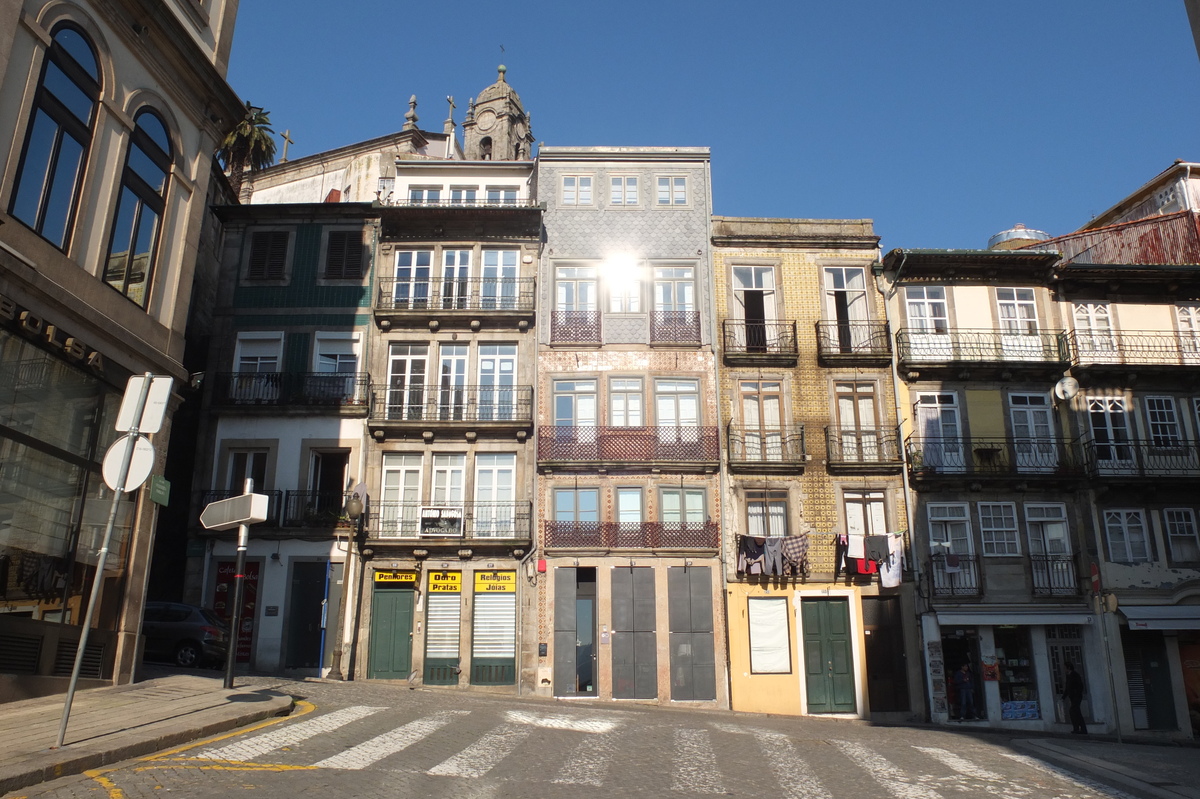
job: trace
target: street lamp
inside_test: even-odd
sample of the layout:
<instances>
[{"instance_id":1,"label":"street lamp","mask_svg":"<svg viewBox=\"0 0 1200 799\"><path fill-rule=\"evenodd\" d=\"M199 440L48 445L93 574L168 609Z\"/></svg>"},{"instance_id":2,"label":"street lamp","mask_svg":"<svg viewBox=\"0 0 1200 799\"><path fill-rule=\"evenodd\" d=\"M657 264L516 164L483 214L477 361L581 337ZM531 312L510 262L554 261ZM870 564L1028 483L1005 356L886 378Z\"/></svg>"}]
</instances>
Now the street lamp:
<instances>
[{"instance_id":1,"label":"street lamp","mask_svg":"<svg viewBox=\"0 0 1200 799\"><path fill-rule=\"evenodd\" d=\"M359 609L362 601L362 583L365 576L365 560L373 554L370 549L366 549L367 497L365 486L360 484L345 503L344 510L345 515L354 525L354 541L358 550L359 572L357 583L357 595L354 607L354 624L348 669L344 672L342 668L344 611L338 614L337 645L334 650L330 673L331 678L340 680L353 679L354 654L358 644Z\"/></svg>"}]
</instances>

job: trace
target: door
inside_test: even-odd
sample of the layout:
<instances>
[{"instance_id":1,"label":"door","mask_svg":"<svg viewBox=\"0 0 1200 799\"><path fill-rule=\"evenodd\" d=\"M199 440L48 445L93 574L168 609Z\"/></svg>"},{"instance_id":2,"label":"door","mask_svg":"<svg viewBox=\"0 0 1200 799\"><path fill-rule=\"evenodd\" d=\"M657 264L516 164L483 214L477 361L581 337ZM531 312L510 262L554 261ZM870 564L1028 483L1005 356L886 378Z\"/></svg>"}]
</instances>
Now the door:
<instances>
[{"instance_id":1,"label":"door","mask_svg":"<svg viewBox=\"0 0 1200 799\"><path fill-rule=\"evenodd\" d=\"M904 648L902 611L900 597L863 597L865 659L867 671L869 704L872 712L889 712L906 711L910 709L907 673L906 653Z\"/></svg>"},{"instance_id":2,"label":"door","mask_svg":"<svg viewBox=\"0 0 1200 799\"><path fill-rule=\"evenodd\" d=\"M1133 447L1130 438L1127 410L1124 399L1117 397L1094 397L1088 399L1089 419L1093 438L1094 452L1097 468L1106 473L1133 471L1135 464Z\"/></svg>"},{"instance_id":3,"label":"door","mask_svg":"<svg viewBox=\"0 0 1200 799\"><path fill-rule=\"evenodd\" d=\"M309 498L303 511L302 521L307 525L334 526L341 517L345 499L349 453L345 451L325 452L315 451L312 455L312 468L311 487ZM289 508L289 516L295 519L295 515L299 509Z\"/></svg>"},{"instance_id":4,"label":"door","mask_svg":"<svg viewBox=\"0 0 1200 799\"><path fill-rule=\"evenodd\" d=\"M558 455L576 458L585 458L590 454L594 455L596 439L597 410L596 381L592 380L554 381L554 425L551 431L542 432L552 432L554 445Z\"/></svg>"},{"instance_id":5,"label":"door","mask_svg":"<svg viewBox=\"0 0 1200 799\"><path fill-rule=\"evenodd\" d=\"M444 250L443 255L443 266L441 290L441 307L445 309L465 309L469 307L469 296L470 250Z\"/></svg>"},{"instance_id":6,"label":"door","mask_svg":"<svg viewBox=\"0 0 1200 799\"><path fill-rule=\"evenodd\" d=\"M411 587L400 587L387 584L375 583L372 598L369 651L368 656L368 677L372 679L408 679L412 670L412 642L414 603L414 592Z\"/></svg>"},{"instance_id":7,"label":"door","mask_svg":"<svg viewBox=\"0 0 1200 799\"><path fill-rule=\"evenodd\" d=\"M515 344L484 344L479 347L478 417L480 421L494 421L511 420L515 418L515 374L517 347Z\"/></svg>"},{"instance_id":8,"label":"door","mask_svg":"<svg viewBox=\"0 0 1200 799\"><path fill-rule=\"evenodd\" d=\"M287 642L284 667L288 669L317 669L320 665L325 619L328 567L328 562L293 561L287 616Z\"/></svg>"},{"instance_id":9,"label":"door","mask_svg":"<svg viewBox=\"0 0 1200 799\"><path fill-rule=\"evenodd\" d=\"M778 461L784 458L781 383L770 381L742 381L740 385L745 455L747 461Z\"/></svg>"},{"instance_id":10,"label":"door","mask_svg":"<svg viewBox=\"0 0 1200 799\"><path fill-rule=\"evenodd\" d=\"M1017 470L1025 472L1052 472L1058 467L1058 449L1054 434L1049 396L1037 394L1011 394L1009 399L1016 464Z\"/></svg>"},{"instance_id":11,"label":"door","mask_svg":"<svg viewBox=\"0 0 1200 799\"><path fill-rule=\"evenodd\" d=\"M393 288L393 308L405 310L428 308L433 251L401 251L396 254L396 265Z\"/></svg>"},{"instance_id":12,"label":"door","mask_svg":"<svg viewBox=\"0 0 1200 799\"><path fill-rule=\"evenodd\" d=\"M755 353L767 352L769 345L774 337L770 329L776 316L775 301L774 268L767 266L761 267L742 266L733 268L733 280L735 296L741 307L745 325L745 340L741 342L735 340L731 343L736 346L740 344L746 352Z\"/></svg>"},{"instance_id":13,"label":"door","mask_svg":"<svg viewBox=\"0 0 1200 799\"><path fill-rule=\"evenodd\" d=\"M698 383L692 380L659 380L655 382L656 417L660 447L664 449L662 456L668 458L693 460L699 458L699 406Z\"/></svg>"},{"instance_id":14,"label":"door","mask_svg":"<svg viewBox=\"0 0 1200 799\"><path fill-rule=\"evenodd\" d=\"M314 368L317 374L307 379L306 393L308 399L323 403L338 404L361 400L356 391L356 378L358 358L356 352L357 342L352 338L337 338L317 336Z\"/></svg>"},{"instance_id":15,"label":"door","mask_svg":"<svg viewBox=\"0 0 1200 799\"><path fill-rule=\"evenodd\" d=\"M649 567L622 567L612 568L612 642L611 649L613 698L652 699L657 697L657 653L654 569Z\"/></svg>"},{"instance_id":16,"label":"door","mask_svg":"<svg viewBox=\"0 0 1200 799\"><path fill-rule=\"evenodd\" d=\"M1135 729L1166 730L1177 730L1177 724L1169 665L1162 633L1157 631L1138 631L1126 630L1121 632L1131 707Z\"/></svg>"},{"instance_id":17,"label":"door","mask_svg":"<svg viewBox=\"0 0 1200 799\"><path fill-rule=\"evenodd\" d=\"M397 537L416 537L419 532L421 488L422 455L418 453L384 453L383 458L383 467L381 500L376 512L380 527L380 536L384 538Z\"/></svg>"},{"instance_id":18,"label":"door","mask_svg":"<svg viewBox=\"0 0 1200 799\"><path fill-rule=\"evenodd\" d=\"M685 567L668 568L668 597L670 641L671 699L683 701L714 700L716 696L715 642L713 628L713 603L711 570L707 567Z\"/></svg>"},{"instance_id":19,"label":"door","mask_svg":"<svg viewBox=\"0 0 1200 799\"><path fill-rule=\"evenodd\" d=\"M870 343L870 331L865 323L868 319L868 303L865 279L865 270L861 267L826 267L824 271L825 281L825 319L835 323L837 351L844 353L850 353L867 347Z\"/></svg>"},{"instance_id":20,"label":"door","mask_svg":"<svg viewBox=\"0 0 1200 799\"><path fill-rule=\"evenodd\" d=\"M554 633L554 696L595 696L597 692L596 665L596 568L555 568Z\"/></svg>"},{"instance_id":21,"label":"door","mask_svg":"<svg viewBox=\"0 0 1200 799\"><path fill-rule=\"evenodd\" d=\"M953 345L949 334L948 311L945 288L938 286L905 287L906 314L908 327L909 360L945 361L954 358Z\"/></svg>"},{"instance_id":22,"label":"door","mask_svg":"<svg viewBox=\"0 0 1200 799\"><path fill-rule=\"evenodd\" d=\"M275 335L266 337L242 337L237 341L236 374L231 378L230 397L235 403L272 403L278 401L280 394L280 361L282 346L282 336Z\"/></svg>"},{"instance_id":23,"label":"door","mask_svg":"<svg viewBox=\"0 0 1200 799\"><path fill-rule=\"evenodd\" d=\"M501 309L510 310L517 308L518 298L517 263L518 253L514 250L484 250L483 257L481 292L481 301L483 309Z\"/></svg>"},{"instance_id":24,"label":"door","mask_svg":"<svg viewBox=\"0 0 1200 799\"><path fill-rule=\"evenodd\" d=\"M1111 311L1108 303L1079 302L1074 304L1073 313L1076 345L1079 356L1085 363L1117 362L1119 355L1116 341L1112 331Z\"/></svg>"},{"instance_id":25,"label":"door","mask_svg":"<svg viewBox=\"0 0 1200 799\"><path fill-rule=\"evenodd\" d=\"M805 599L801 602L807 707L808 713L852 713L856 711L855 683L848 599Z\"/></svg>"},{"instance_id":26,"label":"door","mask_svg":"<svg viewBox=\"0 0 1200 799\"><path fill-rule=\"evenodd\" d=\"M388 420L420 420L424 417L425 388L428 360L428 345L417 344L392 343L389 354L389 376L387 406Z\"/></svg>"},{"instance_id":27,"label":"door","mask_svg":"<svg viewBox=\"0 0 1200 799\"><path fill-rule=\"evenodd\" d=\"M881 460L882 453L880 447L879 431L876 427L876 412L873 382L853 383L836 383L838 423L838 442L842 460L848 462L875 462Z\"/></svg>"},{"instance_id":28,"label":"door","mask_svg":"<svg viewBox=\"0 0 1200 799\"><path fill-rule=\"evenodd\" d=\"M460 421L467 418L467 389L466 382L468 351L468 346L464 344L441 344L440 349L439 382L438 392L438 418L442 420L453 420Z\"/></svg>"},{"instance_id":29,"label":"door","mask_svg":"<svg viewBox=\"0 0 1200 799\"><path fill-rule=\"evenodd\" d=\"M1054 625L1046 627L1046 637L1055 697L1055 720L1060 723L1070 723L1067 702L1061 698L1066 687L1066 665L1070 663L1085 685L1084 698L1081 708L1085 718L1091 718L1090 699L1091 692L1087 683L1088 672L1083 655L1082 627L1073 625ZM1043 706L1043 714L1047 712Z\"/></svg>"},{"instance_id":30,"label":"door","mask_svg":"<svg viewBox=\"0 0 1200 799\"><path fill-rule=\"evenodd\" d=\"M914 460L917 469L928 468L950 471L961 471L965 470L964 450L957 406L957 396L952 393L918 394L915 413L919 438Z\"/></svg>"},{"instance_id":31,"label":"door","mask_svg":"<svg viewBox=\"0 0 1200 799\"><path fill-rule=\"evenodd\" d=\"M515 537L515 453L481 453L476 456L474 518L473 535L480 537L493 537L510 538Z\"/></svg>"},{"instance_id":32,"label":"door","mask_svg":"<svg viewBox=\"0 0 1200 799\"><path fill-rule=\"evenodd\" d=\"M1033 289L1007 288L997 288L996 292L1001 333L1001 357L1006 360L1043 360L1047 354L1043 351L1039 330Z\"/></svg>"}]
</instances>

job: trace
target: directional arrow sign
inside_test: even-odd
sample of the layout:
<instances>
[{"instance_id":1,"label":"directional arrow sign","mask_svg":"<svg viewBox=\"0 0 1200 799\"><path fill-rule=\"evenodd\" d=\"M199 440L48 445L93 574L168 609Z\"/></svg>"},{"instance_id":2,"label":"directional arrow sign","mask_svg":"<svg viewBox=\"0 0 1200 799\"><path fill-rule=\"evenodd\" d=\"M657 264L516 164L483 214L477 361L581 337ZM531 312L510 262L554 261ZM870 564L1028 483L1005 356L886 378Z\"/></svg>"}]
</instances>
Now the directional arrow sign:
<instances>
[{"instance_id":1,"label":"directional arrow sign","mask_svg":"<svg viewBox=\"0 0 1200 799\"><path fill-rule=\"evenodd\" d=\"M251 493L233 497L208 504L202 512L199 520L205 529L220 530L230 529L243 524L250 524L265 521L268 516L269 496L261 494Z\"/></svg>"}]
</instances>

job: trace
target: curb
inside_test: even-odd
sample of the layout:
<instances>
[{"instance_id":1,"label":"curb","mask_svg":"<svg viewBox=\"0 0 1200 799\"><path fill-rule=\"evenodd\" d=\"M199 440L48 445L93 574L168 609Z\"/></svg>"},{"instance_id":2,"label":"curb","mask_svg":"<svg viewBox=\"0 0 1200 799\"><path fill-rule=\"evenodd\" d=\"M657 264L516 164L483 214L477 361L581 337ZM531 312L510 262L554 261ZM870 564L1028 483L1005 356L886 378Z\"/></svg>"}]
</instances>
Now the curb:
<instances>
[{"instance_id":1,"label":"curb","mask_svg":"<svg viewBox=\"0 0 1200 799\"><path fill-rule=\"evenodd\" d=\"M1053 740L1037 739L1017 739L1010 742L1012 746L1027 754L1073 770L1083 772L1092 777L1133 790L1142 795L1155 797L1159 799L1194 799L1200 794L1193 789L1171 782L1152 783L1147 775L1099 758L1070 751ZM1172 788L1183 789L1178 791Z\"/></svg>"}]
</instances>

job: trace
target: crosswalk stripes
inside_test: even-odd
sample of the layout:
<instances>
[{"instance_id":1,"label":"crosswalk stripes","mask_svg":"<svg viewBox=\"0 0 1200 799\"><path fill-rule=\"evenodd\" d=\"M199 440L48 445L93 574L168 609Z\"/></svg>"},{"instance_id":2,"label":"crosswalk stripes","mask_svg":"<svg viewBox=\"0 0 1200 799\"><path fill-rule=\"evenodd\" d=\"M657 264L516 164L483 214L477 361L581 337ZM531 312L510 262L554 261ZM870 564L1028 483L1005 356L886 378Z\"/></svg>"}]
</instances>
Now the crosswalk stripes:
<instances>
[{"instance_id":1,"label":"crosswalk stripes","mask_svg":"<svg viewBox=\"0 0 1200 799\"><path fill-rule=\"evenodd\" d=\"M785 734L762 730L757 730L753 735L763 750L779 784L782 788L785 799L832 799L831 795L822 785L816 775L806 761L798 756L790 739Z\"/></svg>"},{"instance_id":2,"label":"crosswalk stripes","mask_svg":"<svg viewBox=\"0 0 1200 799\"><path fill-rule=\"evenodd\" d=\"M721 783L720 775L715 766L715 755L708 730L698 729L678 729L674 731L675 753L675 763L672 786L673 790L697 793L709 793L718 794L725 793Z\"/></svg>"},{"instance_id":3,"label":"crosswalk stripes","mask_svg":"<svg viewBox=\"0 0 1200 799\"><path fill-rule=\"evenodd\" d=\"M196 756L203 759L247 761L276 749L298 743L323 733L331 732L347 724L386 709L382 707L352 706L334 712L281 727L275 730L227 746L202 751Z\"/></svg>"},{"instance_id":4,"label":"crosswalk stripes","mask_svg":"<svg viewBox=\"0 0 1200 799\"><path fill-rule=\"evenodd\" d=\"M486 773L508 755L532 730L528 726L505 723L495 727L474 744L429 770L428 774L432 775L466 777L479 777Z\"/></svg>"},{"instance_id":5,"label":"crosswalk stripes","mask_svg":"<svg viewBox=\"0 0 1200 799\"><path fill-rule=\"evenodd\" d=\"M1001 752L1002 756L1041 772L1053 775L1070 783L1079 788L1098 792L1101 796L1113 799L1137 799L1133 795L1119 790L1070 772L1066 770L1031 757L1015 753Z\"/></svg>"},{"instance_id":6,"label":"crosswalk stripes","mask_svg":"<svg viewBox=\"0 0 1200 799\"><path fill-rule=\"evenodd\" d=\"M829 741L838 748L848 757L868 772L877 783L898 799L942 799L941 795L932 789L914 782L899 768L885 758L864 746L855 742L840 740Z\"/></svg>"},{"instance_id":7,"label":"crosswalk stripes","mask_svg":"<svg viewBox=\"0 0 1200 799\"><path fill-rule=\"evenodd\" d=\"M352 770L360 770L404 749L430 735L448 724L459 716L468 715L471 711L444 711L425 718L419 719L382 734L338 754L317 762L315 766L325 768L336 768Z\"/></svg>"}]
</instances>

